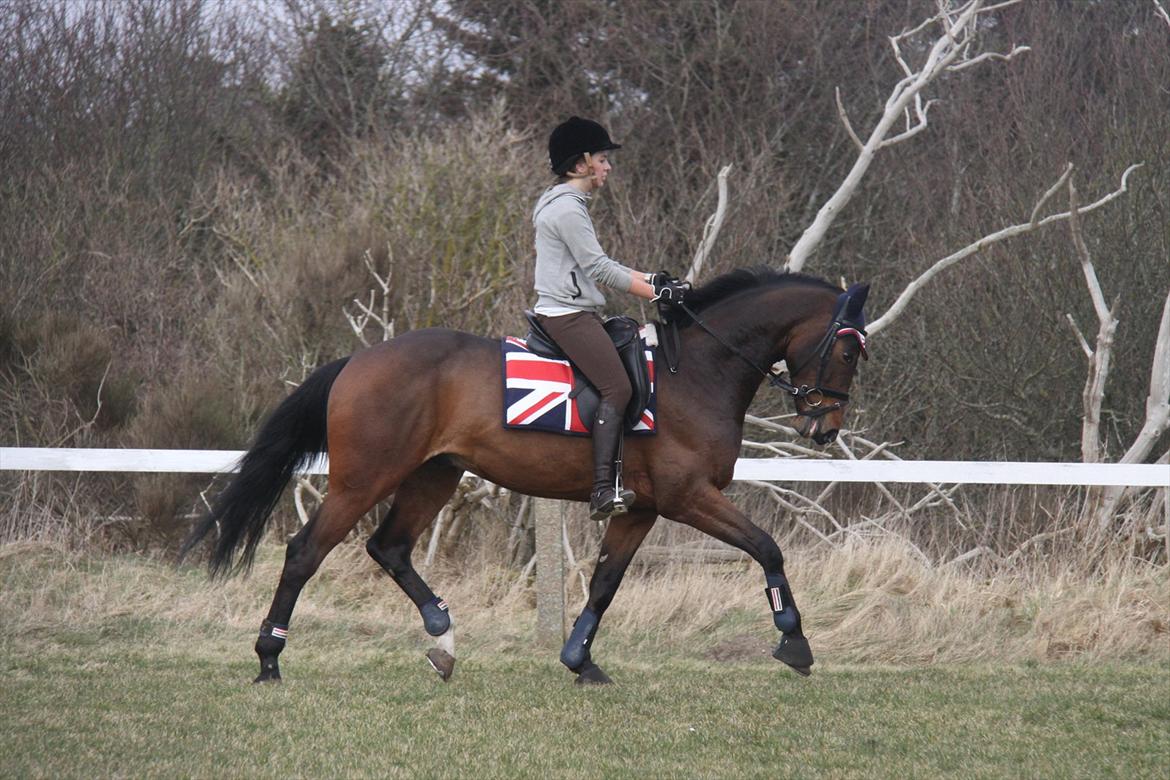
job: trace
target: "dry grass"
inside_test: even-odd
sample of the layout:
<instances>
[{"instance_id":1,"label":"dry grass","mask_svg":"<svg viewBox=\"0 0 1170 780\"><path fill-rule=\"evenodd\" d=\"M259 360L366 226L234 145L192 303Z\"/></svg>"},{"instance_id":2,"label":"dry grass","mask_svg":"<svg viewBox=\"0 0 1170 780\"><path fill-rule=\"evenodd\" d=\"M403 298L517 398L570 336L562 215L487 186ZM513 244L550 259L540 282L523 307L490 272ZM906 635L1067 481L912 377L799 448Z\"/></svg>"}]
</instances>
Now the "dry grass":
<instances>
[{"instance_id":1,"label":"dry grass","mask_svg":"<svg viewBox=\"0 0 1170 780\"><path fill-rule=\"evenodd\" d=\"M917 665L981 662L1008 663L1076 660L1156 662L1170 661L1170 569L1122 557L1101 565L1098 574L1088 575L1071 563L1036 564L1026 568L927 565L911 548L888 539L879 543L854 543L837 550L795 550L788 555L788 570L816 653L821 662ZM264 615L283 560L279 546L265 545L251 576L211 584L198 569L180 568L138 556L86 556L53 544L25 543L0 546L0 619L9 634L30 635L67 626L77 630L95 629L126 616L151 621L159 632L218 631L249 636ZM753 564L669 564L633 568L603 623L598 658L657 651L727 660L763 658L776 636L762 597L762 578ZM420 643L424 639L416 610L354 543L336 550L304 592L294 617L293 635L333 627L353 641ZM425 577L452 605L462 641L487 651L526 645L535 621L533 587L513 570L485 562L438 561ZM570 579L568 604L572 614L581 606L581 588Z\"/></svg>"}]
</instances>

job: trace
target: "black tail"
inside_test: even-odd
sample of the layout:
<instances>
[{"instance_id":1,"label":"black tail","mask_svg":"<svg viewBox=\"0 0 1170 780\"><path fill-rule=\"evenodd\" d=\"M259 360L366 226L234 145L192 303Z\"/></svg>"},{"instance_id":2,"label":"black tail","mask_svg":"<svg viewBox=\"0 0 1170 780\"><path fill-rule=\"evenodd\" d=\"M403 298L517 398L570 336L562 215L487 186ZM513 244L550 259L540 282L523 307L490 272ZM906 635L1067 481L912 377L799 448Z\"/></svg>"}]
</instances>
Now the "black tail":
<instances>
[{"instance_id":1,"label":"black tail","mask_svg":"<svg viewBox=\"0 0 1170 780\"><path fill-rule=\"evenodd\" d=\"M326 449L327 438L326 419L327 402L333 383L350 358L343 358L317 369L305 382L283 401L264 423L250 448L242 458L239 471L228 486L216 499L212 511L200 521L180 550L180 560L214 528L218 527L218 536L208 567L214 576L231 571L234 553L243 541L244 547L237 568L250 568L269 517L293 474Z\"/></svg>"}]
</instances>

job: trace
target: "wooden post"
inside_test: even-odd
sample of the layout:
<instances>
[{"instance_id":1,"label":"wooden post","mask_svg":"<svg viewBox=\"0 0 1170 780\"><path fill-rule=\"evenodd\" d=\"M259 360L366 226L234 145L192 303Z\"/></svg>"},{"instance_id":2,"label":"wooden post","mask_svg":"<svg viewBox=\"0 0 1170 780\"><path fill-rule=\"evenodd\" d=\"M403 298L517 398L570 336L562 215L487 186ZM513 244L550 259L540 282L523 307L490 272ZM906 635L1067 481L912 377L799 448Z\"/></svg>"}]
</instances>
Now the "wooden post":
<instances>
[{"instance_id":1,"label":"wooden post","mask_svg":"<svg viewBox=\"0 0 1170 780\"><path fill-rule=\"evenodd\" d=\"M537 620L537 640L539 644L560 649L565 640L564 565L562 537L564 518L564 502L546 499L537 499L532 502L534 515L536 558Z\"/></svg>"}]
</instances>

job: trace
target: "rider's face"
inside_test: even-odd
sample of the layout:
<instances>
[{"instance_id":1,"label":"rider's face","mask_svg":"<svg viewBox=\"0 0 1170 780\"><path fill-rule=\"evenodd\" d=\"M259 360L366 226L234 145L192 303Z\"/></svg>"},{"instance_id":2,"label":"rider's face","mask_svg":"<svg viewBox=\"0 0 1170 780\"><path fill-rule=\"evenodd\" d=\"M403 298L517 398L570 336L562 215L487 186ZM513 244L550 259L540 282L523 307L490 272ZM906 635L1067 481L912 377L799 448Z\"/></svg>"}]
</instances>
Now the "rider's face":
<instances>
[{"instance_id":1,"label":"rider's face","mask_svg":"<svg viewBox=\"0 0 1170 780\"><path fill-rule=\"evenodd\" d=\"M598 189L604 186L607 178L612 168L611 162L609 161L608 152L603 151L591 155L592 164L592 183L594 188ZM591 172L587 164L582 160L577 167L578 173L587 174Z\"/></svg>"}]
</instances>

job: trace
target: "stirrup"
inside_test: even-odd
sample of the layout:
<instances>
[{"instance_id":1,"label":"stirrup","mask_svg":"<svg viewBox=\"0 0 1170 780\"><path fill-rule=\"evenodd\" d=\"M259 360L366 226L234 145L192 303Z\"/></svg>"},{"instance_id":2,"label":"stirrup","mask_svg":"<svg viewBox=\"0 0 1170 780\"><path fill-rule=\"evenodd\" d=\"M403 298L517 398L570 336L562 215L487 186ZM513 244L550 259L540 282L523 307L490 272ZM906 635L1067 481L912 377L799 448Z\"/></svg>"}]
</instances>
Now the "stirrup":
<instances>
[{"instance_id":1,"label":"stirrup","mask_svg":"<svg viewBox=\"0 0 1170 780\"><path fill-rule=\"evenodd\" d=\"M619 486L616 490L613 486L607 485L602 488L593 492L590 501L590 519L600 522L612 516L626 514L636 499L636 494L632 491Z\"/></svg>"}]
</instances>

